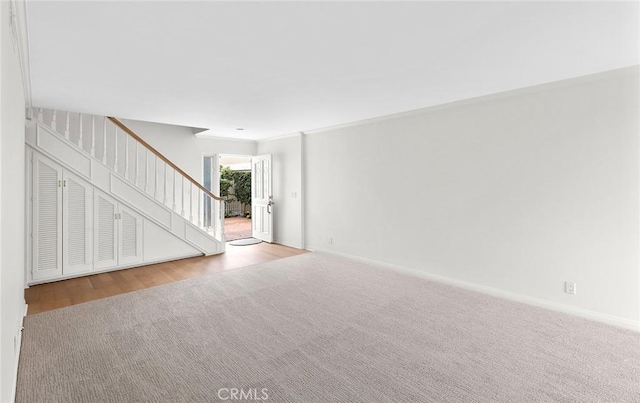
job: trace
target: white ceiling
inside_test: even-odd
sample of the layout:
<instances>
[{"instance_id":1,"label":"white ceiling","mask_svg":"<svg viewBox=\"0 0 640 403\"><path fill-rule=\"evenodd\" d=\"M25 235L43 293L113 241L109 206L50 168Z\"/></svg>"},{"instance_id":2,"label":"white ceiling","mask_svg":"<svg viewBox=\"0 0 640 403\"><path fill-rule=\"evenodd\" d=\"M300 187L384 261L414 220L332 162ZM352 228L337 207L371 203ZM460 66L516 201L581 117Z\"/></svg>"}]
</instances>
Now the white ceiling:
<instances>
[{"instance_id":1,"label":"white ceiling","mask_svg":"<svg viewBox=\"0 0 640 403\"><path fill-rule=\"evenodd\" d=\"M349 3L317 2L248 3L244 2L60 2L27 0L33 104L38 106L211 129L212 136L257 139L310 130L638 64L639 60L639 3L550 2L446 3L361 2Z\"/></svg>"}]
</instances>

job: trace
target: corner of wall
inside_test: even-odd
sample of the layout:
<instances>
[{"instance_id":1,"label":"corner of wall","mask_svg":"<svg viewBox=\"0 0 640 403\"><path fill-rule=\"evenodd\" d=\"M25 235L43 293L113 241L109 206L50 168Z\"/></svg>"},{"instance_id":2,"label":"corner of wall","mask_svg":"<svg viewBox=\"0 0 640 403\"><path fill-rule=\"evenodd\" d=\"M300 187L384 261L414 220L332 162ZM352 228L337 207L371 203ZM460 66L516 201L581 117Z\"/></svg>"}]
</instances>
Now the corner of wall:
<instances>
[{"instance_id":1,"label":"corner of wall","mask_svg":"<svg viewBox=\"0 0 640 403\"><path fill-rule=\"evenodd\" d=\"M12 389L12 396L10 401L14 402L16 398L18 381L18 374L21 348L23 337L24 323L28 310L28 306L25 300L23 300L23 314L18 327L19 330L15 337L14 341L15 357L15 362L14 379Z\"/></svg>"},{"instance_id":2,"label":"corner of wall","mask_svg":"<svg viewBox=\"0 0 640 403\"><path fill-rule=\"evenodd\" d=\"M305 182L304 216L307 248L334 250L478 284L540 301L547 301L550 306L583 315L637 327L640 314L639 228L640 162L638 67L632 67L508 92L408 114L309 134L304 140L303 163ZM402 176L373 157L381 154L402 168ZM576 296L564 293L564 281L576 281L581 289ZM356 187L343 173L348 171L359 179ZM402 200L397 194L411 190Z\"/></svg>"},{"instance_id":3,"label":"corner of wall","mask_svg":"<svg viewBox=\"0 0 640 403\"><path fill-rule=\"evenodd\" d=\"M21 342L21 332L26 306L24 298L24 236L25 232L24 219L24 181L25 111L30 105L30 85L25 2L21 0L12 2L0 2L0 19L11 23L0 25L0 166L0 193L2 197L0 208L0 218L2 222L0 236L0 321L1 325L0 338L0 358L2 362L0 369L0 401L14 401L17 378L18 358Z\"/></svg>"},{"instance_id":4,"label":"corner of wall","mask_svg":"<svg viewBox=\"0 0 640 403\"><path fill-rule=\"evenodd\" d=\"M472 291L508 300L571 315L598 322L634 331L640 332L640 320L634 320L628 319L584 309L577 308L569 305L546 300L478 284L428 272L357 256L329 250L317 249L312 251L314 251L342 257L353 260L371 264L387 269L437 282Z\"/></svg>"}]
</instances>

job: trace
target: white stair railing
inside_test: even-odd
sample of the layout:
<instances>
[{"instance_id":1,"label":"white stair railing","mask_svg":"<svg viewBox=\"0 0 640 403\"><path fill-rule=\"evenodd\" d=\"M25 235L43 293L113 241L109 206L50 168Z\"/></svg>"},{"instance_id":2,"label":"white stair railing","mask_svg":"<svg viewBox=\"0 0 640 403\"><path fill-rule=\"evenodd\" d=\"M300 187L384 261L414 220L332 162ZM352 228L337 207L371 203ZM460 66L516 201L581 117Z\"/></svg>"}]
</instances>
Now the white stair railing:
<instances>
[{"instance_id":1,"label":"white stair railing","mask_svg":"<svg viewBox=\"0 0 640 403\"><path fill-rule=\"evenodd\" d=\"M175 212L219 241L224 242L224 200L213 194L118 120L114 118L76 113L64 112L64 128L58 122L60 111L40 108L32 111L30 115L37 119L38 123L48 128L98 162L103 164L132 185L152 198ZM90 116L90 138L87 130Z\"/></svg>"}]
</instances>

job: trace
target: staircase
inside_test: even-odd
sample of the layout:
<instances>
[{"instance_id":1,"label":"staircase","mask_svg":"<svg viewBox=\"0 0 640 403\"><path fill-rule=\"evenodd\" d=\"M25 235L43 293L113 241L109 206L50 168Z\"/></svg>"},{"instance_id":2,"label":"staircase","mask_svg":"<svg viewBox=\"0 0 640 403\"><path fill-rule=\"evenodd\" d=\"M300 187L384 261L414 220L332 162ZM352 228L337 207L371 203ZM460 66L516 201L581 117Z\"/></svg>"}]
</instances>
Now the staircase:
<instances>
[{"instance_id":1,"label":"staircase","mask_svg":"<svg viewBox=\"0 0 640 403\"><path fill-rule=\"evenodd\" d=\"M26 132L27 156L27 225L31 230L27 242L32 255L28 257L28 283L33 284L195 256L223 253L225 249L224 230L224 201L209 191L116 118L44 109L30 109L28 113Z\"/></svg>"}]
</instances>

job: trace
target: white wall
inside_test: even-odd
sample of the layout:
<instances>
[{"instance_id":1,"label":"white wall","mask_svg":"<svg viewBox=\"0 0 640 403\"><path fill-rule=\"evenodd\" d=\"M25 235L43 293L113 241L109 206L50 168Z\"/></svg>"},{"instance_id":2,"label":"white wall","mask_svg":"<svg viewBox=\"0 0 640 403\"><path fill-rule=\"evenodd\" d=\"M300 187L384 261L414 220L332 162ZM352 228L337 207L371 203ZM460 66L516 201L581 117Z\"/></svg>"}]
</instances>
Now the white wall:
<instances>
[{"instance_id":1,"label":"white wall","mask_svg":"<svg viewBox=\"0 0 640 403\"><path fill-rule=\"evenodd\" d=\"M255 155L256 149L256 143L251 141L198 138L194 136L191 128L164 124L129 120L122 120L123 123L195 179L201 183L203 179L203 156L220 153L250 155Z\"/></svg>"},{"instance_id":2,"label":"white wall","mask_svg":"<svg viewBox=\"0 0 640 403\"><path fill-rule=\"evenodd\" d=\"M354 255L519 294L640 324L639 205L639 69L635 67L497 95L305 135L305 240L309 248ZM564 280L577 282L578 293L574 296L563 292Z\"/></svg>"},{"instance_id":3,"label":"white wall","mask_svg":"<svg viewBox=\"0 0 640 403\"><path fill-rule=\"evenodd\" d=\"M274 242L298 248L303 248L302 233L302 150L302 139L300 135L286 137L257 142L257 154L272 154L273 185L274 215Z\"/></svg>"},{"instance_id":4,"label":"white wall","mask_svg":"<svg viewBox=\"0 0 640 403\"><path fill-rule=\"evenodd\" d=\"M24 92L18 54L14 46L9 23L9 2L3 1L0 4L0 44L0 227L0 372L0 401L7 402L12 398L16 376L17 352L14 346L14 338L19 336L25 307L24 302L24 250L25 224L24 175L25 159L24 133L25 103Z\"/></svg>"}]
</instances>

